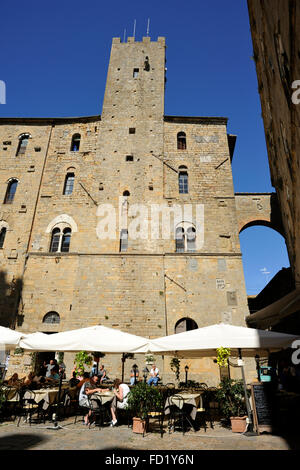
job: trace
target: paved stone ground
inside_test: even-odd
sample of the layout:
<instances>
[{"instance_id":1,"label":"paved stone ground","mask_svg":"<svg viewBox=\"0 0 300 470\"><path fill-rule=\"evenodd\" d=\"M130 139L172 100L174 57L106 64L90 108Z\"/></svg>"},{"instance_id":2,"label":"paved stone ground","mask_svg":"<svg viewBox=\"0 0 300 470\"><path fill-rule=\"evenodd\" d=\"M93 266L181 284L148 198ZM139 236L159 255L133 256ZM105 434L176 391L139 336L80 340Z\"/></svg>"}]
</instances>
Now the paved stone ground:
<instances>
[{"instance_id":1,"label":"paved stone ground","mask_svg":"<svg viewBox=\"0 0 300 470\"><path fill-rule=\"evenodd\" d=\"M133 433L131 428L124 425L113 428L108 427L87 429L81 422L74 424L74 418L69 418L59 424L64 425L63 429L57 430L45 429L52 424L32 424L32 426L22 423L18 428L14 422L0 423L0 450L109 450L123 449L138 450L259 450L277 450L300 449L300 438L295 436L288 439L278 436L268 434L252 437L236 434L216 423L213 429L208 428L205 433L204 428L196 432L190 431L184 435L178 431L170 434L166 432L162 439L159 433L155 432L148 433L145 437Z\"/></svg>"}]
</instances>

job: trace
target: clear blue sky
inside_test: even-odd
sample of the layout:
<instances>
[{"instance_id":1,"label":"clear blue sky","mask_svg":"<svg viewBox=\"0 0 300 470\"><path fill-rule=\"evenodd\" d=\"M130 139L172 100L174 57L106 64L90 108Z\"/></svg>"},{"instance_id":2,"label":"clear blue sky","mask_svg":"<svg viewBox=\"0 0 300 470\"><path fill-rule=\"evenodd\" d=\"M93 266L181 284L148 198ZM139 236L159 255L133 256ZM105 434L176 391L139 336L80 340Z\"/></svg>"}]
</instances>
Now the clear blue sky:
<instances>
[{"instance_id":1,"label":"clear blue sky","mask_svg":"<svg viewBox=\"0 0 300 470\"><path fill-rule=\"evenodd\" d=\"M146 35L147 19L150 18L150 36L154 41L159 36L165 36L167 45L167 78L165 115L225 116L229 118L228 131L238 136L233 165L234 186L237 192L268 192L273 190L271 185L254 61L246 0L190 0L186 2L175 0L130 1L126 2L119 0L109 2L98 0L81 1L75 0L54 0L47 2L28 0L24 3L12 0L2 4L0 37L1 51L0 79L5 81L7 88L7 105L0 105L0 116L72 116L101 114L102 104L112 37L123 37L125 27L128 36L133 36L133 25L136 18L136 40ZM271 277L283 266L289 266L283 238L269 229L260 227L253 229L248 229L240 236L247 284L249 294L254 294L253 285L258 292L264 285L257 280L267 276L261 274L260 269L266 267Z\"/></svg>"}]
</instances>

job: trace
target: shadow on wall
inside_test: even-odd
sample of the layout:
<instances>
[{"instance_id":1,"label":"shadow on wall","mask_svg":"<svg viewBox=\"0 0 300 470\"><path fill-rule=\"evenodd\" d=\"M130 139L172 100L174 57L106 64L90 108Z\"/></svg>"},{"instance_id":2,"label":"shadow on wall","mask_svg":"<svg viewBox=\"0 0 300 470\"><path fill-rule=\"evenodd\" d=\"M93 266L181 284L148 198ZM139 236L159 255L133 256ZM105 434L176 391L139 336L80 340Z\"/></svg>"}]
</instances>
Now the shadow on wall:
<instances>
[{"instance_id":1,"label":"shadow on wall","mask_svg":"<svg viewBox=\"0 0 300 470\"><path fill-rule=\"evenodd\" d=\"M271 207L271 227L272 227L276 230L284 237L285 237L285 235L282 220L282 216L280 210L277 194L272 192L271 197L271 203L270 201Z\"/></svg>"},{"instance_id":2,"label":"shadow on wall","mask_svg":"<svg viewBox=\"0 0 300 470\"><path fill-rule=\"evenodd\" d=\"M22 326L23 320L23 315L18 315L18 306L20 301L22 301L22 294L23 282L21 278L14 278L9 282L7 279L7 275L6 271L0 271L0 325L5 327L12 328Z\"/></svg>"}]
</instances>

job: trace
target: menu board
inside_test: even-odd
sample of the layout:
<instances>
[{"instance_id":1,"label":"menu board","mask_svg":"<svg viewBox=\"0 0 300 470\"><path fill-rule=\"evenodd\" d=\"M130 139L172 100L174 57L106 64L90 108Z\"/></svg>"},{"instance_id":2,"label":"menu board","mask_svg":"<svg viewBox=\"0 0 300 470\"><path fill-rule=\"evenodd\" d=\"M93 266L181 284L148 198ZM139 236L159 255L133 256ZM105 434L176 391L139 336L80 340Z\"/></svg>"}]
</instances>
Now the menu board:
<instances>
[{"instance_id":1,"label":"menu board","mask_svg":"<svg viewBox=\"0 0 300 470\"><path fill-rule=\"evenodd\" d=\"M257 382L251 384L251 394L253 411L254 425L257 432L272 432L273 416L273 406L272 383L261 383Z\"/></svg>"}]
</instances>

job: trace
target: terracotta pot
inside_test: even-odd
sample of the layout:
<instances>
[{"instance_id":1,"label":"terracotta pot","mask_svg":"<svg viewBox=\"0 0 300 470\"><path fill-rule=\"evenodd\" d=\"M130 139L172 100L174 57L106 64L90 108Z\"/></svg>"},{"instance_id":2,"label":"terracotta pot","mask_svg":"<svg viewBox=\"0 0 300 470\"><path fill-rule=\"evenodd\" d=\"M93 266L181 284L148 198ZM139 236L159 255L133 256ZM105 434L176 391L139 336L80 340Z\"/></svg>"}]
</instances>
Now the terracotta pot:
<instances>
[{"instance_id":1,"label":"terracotta pot","mask_svg":"<svg viewBox=\"0 0 300 470\"><path fill-rule=\"evenodd\" d=\"M247 416L242 416L244 417L232 417L230 418L231 422L232 432L242 433L245 432L246 428L246 422Z\"/></svg>"},{"instance_id":2,"label":"terracotta pot","mask_svg":"<svg viewBox=\"0 0 300 470\"><path fill-rule=\"evenodd\" d=\"M140 419L142 418L134 417L133 418L133 426L132 428L133 432L142 434L145 432L147 424L146 420Z\"/></svg>"}]
</instances>

